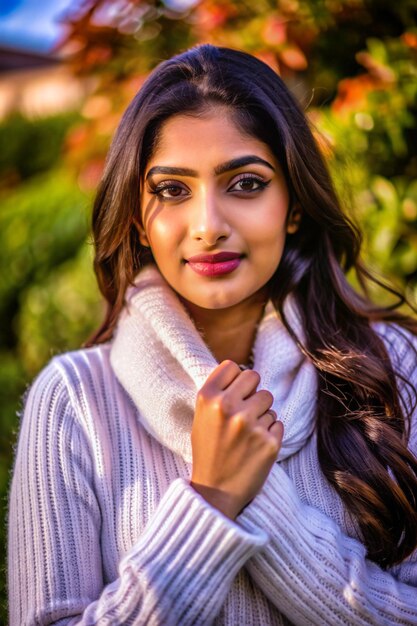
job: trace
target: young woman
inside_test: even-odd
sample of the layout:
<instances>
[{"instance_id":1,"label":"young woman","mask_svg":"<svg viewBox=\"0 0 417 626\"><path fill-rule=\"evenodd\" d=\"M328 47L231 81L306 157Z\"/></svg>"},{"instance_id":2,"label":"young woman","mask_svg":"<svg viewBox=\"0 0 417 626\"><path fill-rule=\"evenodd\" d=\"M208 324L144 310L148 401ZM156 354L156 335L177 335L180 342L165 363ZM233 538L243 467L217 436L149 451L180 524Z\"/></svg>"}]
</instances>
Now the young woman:
<instances>
[{"instance_id":1,"label":"young woman","mask_svg":"<svg viewBox=\"0 0 417 626\"><path fill-rule=\"evenodd\" d=\"M39 624L80 625L312 625L417 624L417 534L416 321L373 304L366 297L367 272L359 262L360 236L340 207L327 171L302 112L278 76L258 59L240 52L203 45L161 64L150 76L125 113L115 137L94 208L95 267L100 288L108 304L108 314L88 348L54 358L35 381L26 400L11 491L9 525L9 588L11 625ZM356 294L344 276L354 269L365 294Z\"/></svg>"}]
</instances>

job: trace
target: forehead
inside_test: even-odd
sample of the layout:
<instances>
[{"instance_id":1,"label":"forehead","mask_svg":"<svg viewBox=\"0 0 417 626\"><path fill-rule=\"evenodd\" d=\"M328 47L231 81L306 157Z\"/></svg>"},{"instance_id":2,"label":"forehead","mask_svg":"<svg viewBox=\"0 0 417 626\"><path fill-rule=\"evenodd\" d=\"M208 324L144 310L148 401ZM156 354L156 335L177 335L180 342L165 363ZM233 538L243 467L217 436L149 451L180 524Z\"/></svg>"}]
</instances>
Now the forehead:
<instances>
[{"instance_id":1,"label":"forehead","mask_svg":"<svg viewBox=\"0 0 417 626\"><path fill-rule=\"evenodd\" d=\"M274 160L271 150L265 143L244 131L228 109L219 107L199 115L176 115L170 118L163 123L158 134L155 148L148 164L148 169L156 163L160 164L177 163L184 160L188 162L195 161L191 164L195 167L202 161L222 161L249 153L258 155L269 160Z\"/></svg>"}]
</instances>

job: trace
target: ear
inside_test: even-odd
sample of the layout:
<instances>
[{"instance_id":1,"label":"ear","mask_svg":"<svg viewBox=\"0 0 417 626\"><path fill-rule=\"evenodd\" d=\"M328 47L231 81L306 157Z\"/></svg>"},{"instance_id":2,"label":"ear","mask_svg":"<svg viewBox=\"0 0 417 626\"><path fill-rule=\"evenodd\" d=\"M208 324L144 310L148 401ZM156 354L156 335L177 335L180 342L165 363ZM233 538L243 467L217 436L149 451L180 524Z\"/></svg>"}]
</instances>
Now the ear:
<instances>
[{"instance_id":1,"label":"ear","mask_svg":"<svg viewBox=\"0 0 417 626\"><path fill-rule=\"evenodd\" d=\"M302 210L299 204L295 204L291 209L288 218L287 225L286 229L288 234L293 234L298 231L301 222L302 216Z\"/></svg>"},{"instance_id":2,"label":"ear","mask_svg":"<svg viewBox=\"0 0 417 626\"><path fill-rule=\"evenodd\" d=\"M133 220L134 223L139 235L139 240L142 245L146 247L150 247L150 245L144 228L142 224L134 217Z\"/></svg>"}]
</instances>

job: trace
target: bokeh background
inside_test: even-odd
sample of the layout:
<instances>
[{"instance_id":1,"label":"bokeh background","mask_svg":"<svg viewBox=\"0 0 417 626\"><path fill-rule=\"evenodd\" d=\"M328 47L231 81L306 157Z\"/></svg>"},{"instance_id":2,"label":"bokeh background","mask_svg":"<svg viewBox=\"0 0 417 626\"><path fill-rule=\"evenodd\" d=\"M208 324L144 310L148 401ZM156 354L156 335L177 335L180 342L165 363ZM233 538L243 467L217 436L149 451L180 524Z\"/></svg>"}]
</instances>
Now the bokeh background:
<instances>
[{"instance_id":1,"label":"bokeh background","mask_svg":"<svg viewBox=\"0 0 417 626\"><path fill-rule=\"evenodd\" d=\"M243 49L257 55L280 73L308 113L347 209L361 226L365 234L364 258L374 270L401 288L415 301L417 282L417 4L415 0L186 0L48 1L4 0L0 13L0 516L0 543L6 545L7 494L23 394L40 368L56 353L80 347L101 318L103 310L92 270L92 249L89 236L91 202L101 174L108 145L121 114L149 71L160 61L196 43L207 42ZM6 623L5 560L0 575L0 623ZM376 288L373 295L377 301L386 301L387 296Z\"/></svg>"}]
</instances>

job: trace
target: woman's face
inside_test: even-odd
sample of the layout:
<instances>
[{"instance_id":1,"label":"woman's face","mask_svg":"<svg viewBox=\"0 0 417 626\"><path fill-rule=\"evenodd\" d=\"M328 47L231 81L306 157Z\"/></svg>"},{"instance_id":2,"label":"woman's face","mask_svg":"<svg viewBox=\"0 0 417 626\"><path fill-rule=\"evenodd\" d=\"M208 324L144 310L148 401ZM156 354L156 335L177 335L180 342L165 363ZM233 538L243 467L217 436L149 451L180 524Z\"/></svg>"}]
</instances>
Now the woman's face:
<instances>
[{"instance_id":1,"label":"woman's face","mask_svg":"<svg viewBox=\"0 0 417 626\"><path fill-rule=\"evenodd\" d=\"M139 229L141 242L151 248L157 266L166 280L186 303L206 309L225 309L252 298L258 300L280 262L286 236L286 219L289 200L288 190L278 161L263 142L242 133L225 109L217 109L198 118L178 115L167 120L162 128L158 145L146 169L141 204L141 218L143 226Z\"/></svg>"}]
</instances>

